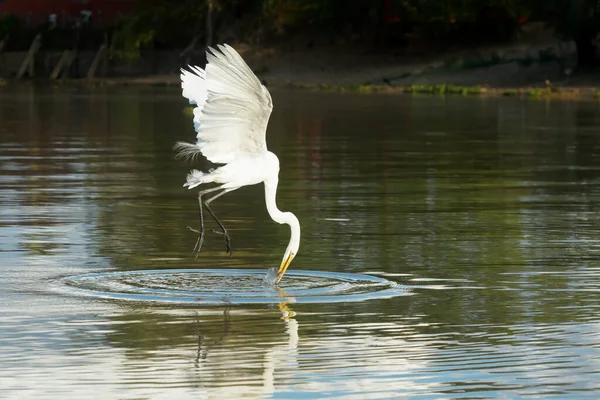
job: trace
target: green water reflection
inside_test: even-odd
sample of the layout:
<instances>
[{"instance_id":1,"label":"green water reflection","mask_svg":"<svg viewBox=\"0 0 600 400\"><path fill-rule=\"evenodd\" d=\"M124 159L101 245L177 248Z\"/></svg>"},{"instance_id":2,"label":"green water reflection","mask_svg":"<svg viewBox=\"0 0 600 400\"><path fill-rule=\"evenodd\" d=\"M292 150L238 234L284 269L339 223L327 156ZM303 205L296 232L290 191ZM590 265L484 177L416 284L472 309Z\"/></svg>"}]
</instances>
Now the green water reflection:
<instances>
[{"instance_id":1,"label":"green water reflection","mask_svg":"<svg viewBox=\"0 0 600 400\"><path fill-rule=\"evenodd\" d=\"M114 302L60 294L61 278L90 272L195 268L270 268L278 265L288 240L288 229L269 220L260 186L241 189L219 199L213 206L231 232L234 257L226 256L221 236L208 236L199 260L193 260L194 235L185 226L197 224L197 196L181 187L191 166L174 160L171 148L176 140L189 140L195 133L178 90L170 88L63 88L18 86L0 93L0 326L0 396L93 398L96 393L133 398L250 396L382 398L416 395L435 398L558 395L594 398L599 389L599 304L600 104L591 102L528 101L516 99L322 94L273 90L275 107L267 136L269 148L280 157L279 208L295 212L303 227L302 244L292 269L376 274L407 285L431 287L415 290L411 296L344 304L291 304L201 308L167 307L131 302ZM286 306L298 314L285 319Z\"/></svg>"}]
</instances>

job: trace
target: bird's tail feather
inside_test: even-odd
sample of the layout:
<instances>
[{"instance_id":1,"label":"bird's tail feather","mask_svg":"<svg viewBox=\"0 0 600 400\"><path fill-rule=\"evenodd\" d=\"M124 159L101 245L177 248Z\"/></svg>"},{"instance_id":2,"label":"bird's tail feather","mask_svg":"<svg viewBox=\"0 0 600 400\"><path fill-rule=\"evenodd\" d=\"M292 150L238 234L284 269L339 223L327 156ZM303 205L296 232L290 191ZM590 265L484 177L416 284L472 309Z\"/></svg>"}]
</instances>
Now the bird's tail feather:
<instances>
[{"instance_id":1,"label":"bird's tail feather","mask_svg":"<svg viewBox=\"0 0 600 400\"><path fill-rule=\"evenodd\" d=\"M202 184L207 183L213 182L215 177L209 173L205 173L201 171L197 170L192 170L187 176L187 180L183 187L188 187L188 189L191 189Z\"/></svg>"},{"instance_id":2,"label":"bird's tail feather","mask_svg":"<svg viewBox=\"0 0 600 400\"><path fill-rule=\"evenodd\" d=\"M191 161L195 160L198 156L202 154L200 148L197 144L184 142L177 142L173 148L176 153L175 156L176 159L182 159L187 161Z\"/></svg>"}]
</instances>

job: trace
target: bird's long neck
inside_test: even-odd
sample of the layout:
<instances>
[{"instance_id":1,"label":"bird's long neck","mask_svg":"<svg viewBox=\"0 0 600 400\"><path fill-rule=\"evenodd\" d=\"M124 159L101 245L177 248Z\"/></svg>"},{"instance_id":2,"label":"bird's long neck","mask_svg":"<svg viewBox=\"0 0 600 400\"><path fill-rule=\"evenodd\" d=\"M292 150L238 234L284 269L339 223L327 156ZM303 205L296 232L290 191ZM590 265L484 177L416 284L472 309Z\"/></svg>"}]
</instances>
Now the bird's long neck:
<instances>
[{"instance_id":1,"label":"bird's long neck","mask_svg":"<svg viewBox=\"0 0 600 400\"><path fill-rule=\"evenodd\" d=\"M276 202L276 197L278 182L278 176L274 176L264 181L265 189L265 199L267 210L271 218L276 222L280 224L286 223L290 226L291 232L290 242L288 246L288 251L297 252L300 240L300 225L296 216L290 212L283 212L278 209Z\"/></svg>"},{"instance_id":2,"label":"bird's long neck","mask_svg":"<svg viewBox=\"0 0 600 400\"><path fill-rule=\"evenodd\" d=\"M276 197L278 182L278 177L274 176L264 182L265 188L265 199L267 210L271 218L276 222L280 224L288 222L285 217L285 213L279 210L276 203Z\"/></svg>"}]
</instances>

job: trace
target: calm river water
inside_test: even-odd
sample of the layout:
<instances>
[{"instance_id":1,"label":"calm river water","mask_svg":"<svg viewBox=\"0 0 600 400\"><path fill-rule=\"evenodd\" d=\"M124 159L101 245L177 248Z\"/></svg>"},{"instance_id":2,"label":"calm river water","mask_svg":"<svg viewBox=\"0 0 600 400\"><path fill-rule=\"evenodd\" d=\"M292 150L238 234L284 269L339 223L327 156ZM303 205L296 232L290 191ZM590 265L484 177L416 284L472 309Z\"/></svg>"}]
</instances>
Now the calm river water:
<instances>
[{"instance_id":1,"label":"calm river water","mask_svg":"<svg viewBox=\"0 0 600 400\"><path fill-rule=\"evenodd\" d=\"M274 297L275 288L260 288L257 276L280 262L289 237L288 227L272 223L265 209L261 184L229 193L212 204L232 235L233 258L225 254L223 238L209 232L198 260L191 254L196 238L185 226L198 227L196 194L181 187L191 165L174 160L171 147L176 140L191 140L195 133L178 88L47 88L22 86L0 92L0 399L78 398L164 399L195 398L494 398L544 397L599 398L600 390L600 104L592 102L538 101L423 96L347 95L272 90L275 105L267 136L269 148L280 157L279 208L295 212L303 227L300 251ZM351 280L366 275L395 287ZM253 279L243 271L259 271Z\"/></svg>"}]
</instances>

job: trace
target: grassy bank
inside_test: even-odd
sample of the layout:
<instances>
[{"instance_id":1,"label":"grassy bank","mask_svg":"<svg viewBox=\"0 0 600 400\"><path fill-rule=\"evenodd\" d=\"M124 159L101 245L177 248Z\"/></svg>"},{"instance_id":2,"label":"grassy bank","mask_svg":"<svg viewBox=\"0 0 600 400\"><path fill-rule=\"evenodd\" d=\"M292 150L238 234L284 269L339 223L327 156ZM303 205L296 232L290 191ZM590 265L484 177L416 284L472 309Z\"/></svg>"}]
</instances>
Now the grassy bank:
<instances>
[{"instance_id":1,"label":"grassy bank","mask_svg":"<svg viewBox=\"0 0 600 400\"><path fill-rule=\"evenodd\" d=\"M266 85L270 87L282 87L303 90L346 93L372 93L405 94L448 95L471 96L498 96L528 98L593 99L600 101L600 87L575 87L546 85L546 87L510 87L496 88L483 85L464 86L451 84L394 86L390 85L341 85L319 84L299 84L287 83L285 84ZM180 86L179 76L158 76L156 77L134 78L98 78L90 81L73 79L57 81L57 84L82 83L98 86L127 85L172 86Z\"/></svg>"},{"instance_id":2,"label":"grassy bank","mask_svg":"<svg viewBox=\"0 0 600 400\"><path fill-rule=\"evenodd\" d=\"M546 87L509 87L497 88L484 85L477 85L465 86L450 84L427 85L419 84L402 86L366 84L362 85L301 84L287 83L266 84L270 88L284 88L300 90L346 93L375 93L398 94L433 95L472 96L500 96L539 99L543 98L600 100L600 87L586 86L577 87L546 85ZM17 81L0 79L0 86L11 84L36 84L57 86L70 85L83 85L95 87L118 86L169 86L180 87L179 75L161 75L161 76L105 78L96 78L91 80L81 79L62 79L50 81L46 79Z\"/></svg>"},{"instance_id":3,"label":"grassy bank","mask_svg":"<svg viewBox=\"0 0 600 400\"><path fill-rule=\"evenodd\" d=\"M594 87L568 87L548 86L544 88L530 87L520 87L496 88L485 86L464 86L448 84L434 85L416 85L400 86L378 85L351 85L343 86L327 85L323 84L319 85L293 85L292 83L291 87L308 90L347 93L394 93L417 94L442 95L479 96L499 96L529 98L551 98L574 99L593 99L600 100L600 88Z\"/></svg>"}]
</instances>

